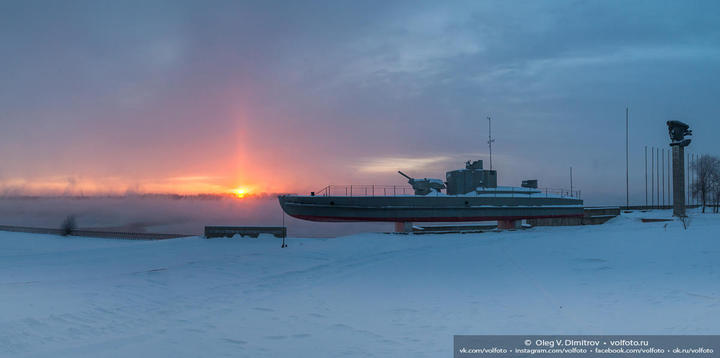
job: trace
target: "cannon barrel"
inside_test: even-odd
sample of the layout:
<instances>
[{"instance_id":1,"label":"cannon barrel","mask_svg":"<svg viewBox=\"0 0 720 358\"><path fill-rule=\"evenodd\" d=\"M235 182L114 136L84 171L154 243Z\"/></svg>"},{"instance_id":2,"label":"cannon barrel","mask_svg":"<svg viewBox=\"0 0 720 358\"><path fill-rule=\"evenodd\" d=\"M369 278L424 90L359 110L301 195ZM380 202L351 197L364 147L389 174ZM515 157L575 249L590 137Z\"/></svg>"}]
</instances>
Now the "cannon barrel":
<instances>
[{"instance_id":1,"label":"cannon barrel","mask_svg":"<svg viewBox=\"0 0 720 358\"><path fill-rule=\"evenodd\" d=\"M401 171L398 171L399 174L403 176L409 180L414 180L414 178L410 177Z\"/></svg>"}]
</instances>

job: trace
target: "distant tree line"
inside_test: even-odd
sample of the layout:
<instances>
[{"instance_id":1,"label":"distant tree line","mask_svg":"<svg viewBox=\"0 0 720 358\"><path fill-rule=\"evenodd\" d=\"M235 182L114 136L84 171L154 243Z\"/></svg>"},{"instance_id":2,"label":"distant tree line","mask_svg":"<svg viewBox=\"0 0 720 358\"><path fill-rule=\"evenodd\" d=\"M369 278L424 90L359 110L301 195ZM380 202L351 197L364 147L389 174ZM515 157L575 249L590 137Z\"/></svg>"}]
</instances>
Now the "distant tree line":
<instances>
[{"instance_id":1,"label":"distant tree line","mask_svg":"<svg viewBox=\"0 0 720 358\"><path fill-rule=\"evenodd\" d=\"M696 181L691 187L691 192L693 196L699 200L702 206L702 211L704 214L706 206L711 206L714 213L719 212L720 200L720 160L717 156L703 155L697 161L691 164L691 168L696 174Z\"/></svg>"}]
</instances>

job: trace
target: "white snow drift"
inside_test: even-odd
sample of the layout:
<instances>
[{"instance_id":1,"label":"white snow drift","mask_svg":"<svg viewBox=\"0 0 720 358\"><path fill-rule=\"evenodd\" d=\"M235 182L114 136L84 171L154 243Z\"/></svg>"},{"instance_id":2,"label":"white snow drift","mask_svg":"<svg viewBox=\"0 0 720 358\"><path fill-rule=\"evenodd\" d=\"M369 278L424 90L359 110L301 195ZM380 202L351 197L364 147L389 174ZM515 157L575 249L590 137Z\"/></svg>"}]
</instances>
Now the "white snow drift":
<instances>
[{"instance_id":1,"label":"white snow drift","mask_svg":"<svg viewBox=\"0 0 720 358\"><path fill-rule=\"evenodd\" d=\"M453 334L720 334L720 216L694 214L687 231L680 222L640 223L639 216L669 216L666 212L624 214L602 226L546 227L521 231L458 235L402 235L366 234L334 239L288 239L289 248L281 249L278 239L212 239L193 238L148 242L6 233L0 233L0 356L27 357L125 357L136 356L189 357L310 357L355 356L434 357L451 355Z\"/></svg>"}]
</instances>

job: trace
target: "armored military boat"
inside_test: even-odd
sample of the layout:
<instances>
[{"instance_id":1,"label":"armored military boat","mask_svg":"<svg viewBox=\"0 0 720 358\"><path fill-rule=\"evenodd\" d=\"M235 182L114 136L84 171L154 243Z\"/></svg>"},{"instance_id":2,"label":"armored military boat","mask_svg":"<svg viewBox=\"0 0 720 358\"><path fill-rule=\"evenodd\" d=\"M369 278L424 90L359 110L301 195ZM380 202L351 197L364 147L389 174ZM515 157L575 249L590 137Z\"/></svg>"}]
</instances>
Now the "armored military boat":
<instances>
[{"instance_id":1,"label":"armored military boat","mask_svg":"<svg viewBox=\"0 0 720 358\"><path fill-rule=\"evenodd\" d=\"M407 179L410 186L328 186L319 192L308 195L283 195L279 197L280 206L289 215L303 220L338 222L364 221L369 222L394 222L398 223L423 222L498 221L501 226L515 226L520 219L583 217L583 202L579 197L579 192L538 188L537 180L524 180L520 187L497 186L497 171L483 169L482 160L466 163L465 168L447 172L445 181L431 178L417 179L400 172Z\"/></svg>"}]
</instances>

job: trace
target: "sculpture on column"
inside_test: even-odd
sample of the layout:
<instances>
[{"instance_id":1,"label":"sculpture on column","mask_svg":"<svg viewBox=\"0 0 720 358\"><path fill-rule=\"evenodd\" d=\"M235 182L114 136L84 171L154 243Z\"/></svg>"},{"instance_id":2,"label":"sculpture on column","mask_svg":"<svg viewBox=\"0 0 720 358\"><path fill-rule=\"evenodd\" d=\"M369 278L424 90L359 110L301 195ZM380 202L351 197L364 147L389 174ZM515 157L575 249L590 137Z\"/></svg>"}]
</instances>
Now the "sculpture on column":
<instances>
[{"instance_id":1,"label":"sculpture on column","mask_svg":"<svg viewBox=\"0 0 720 358\"><path fill-rule=\"evenodd\" d=\"M685 136L691 136L692 132L689 128L688 124L678 121L667 121L668 130L671 142L670 145L672 149L673 183L673 216L680 217L685 217L685 201L684 152L684 148L690 144L691 138L685 138Z\"/></svg>"}]
</instances>

